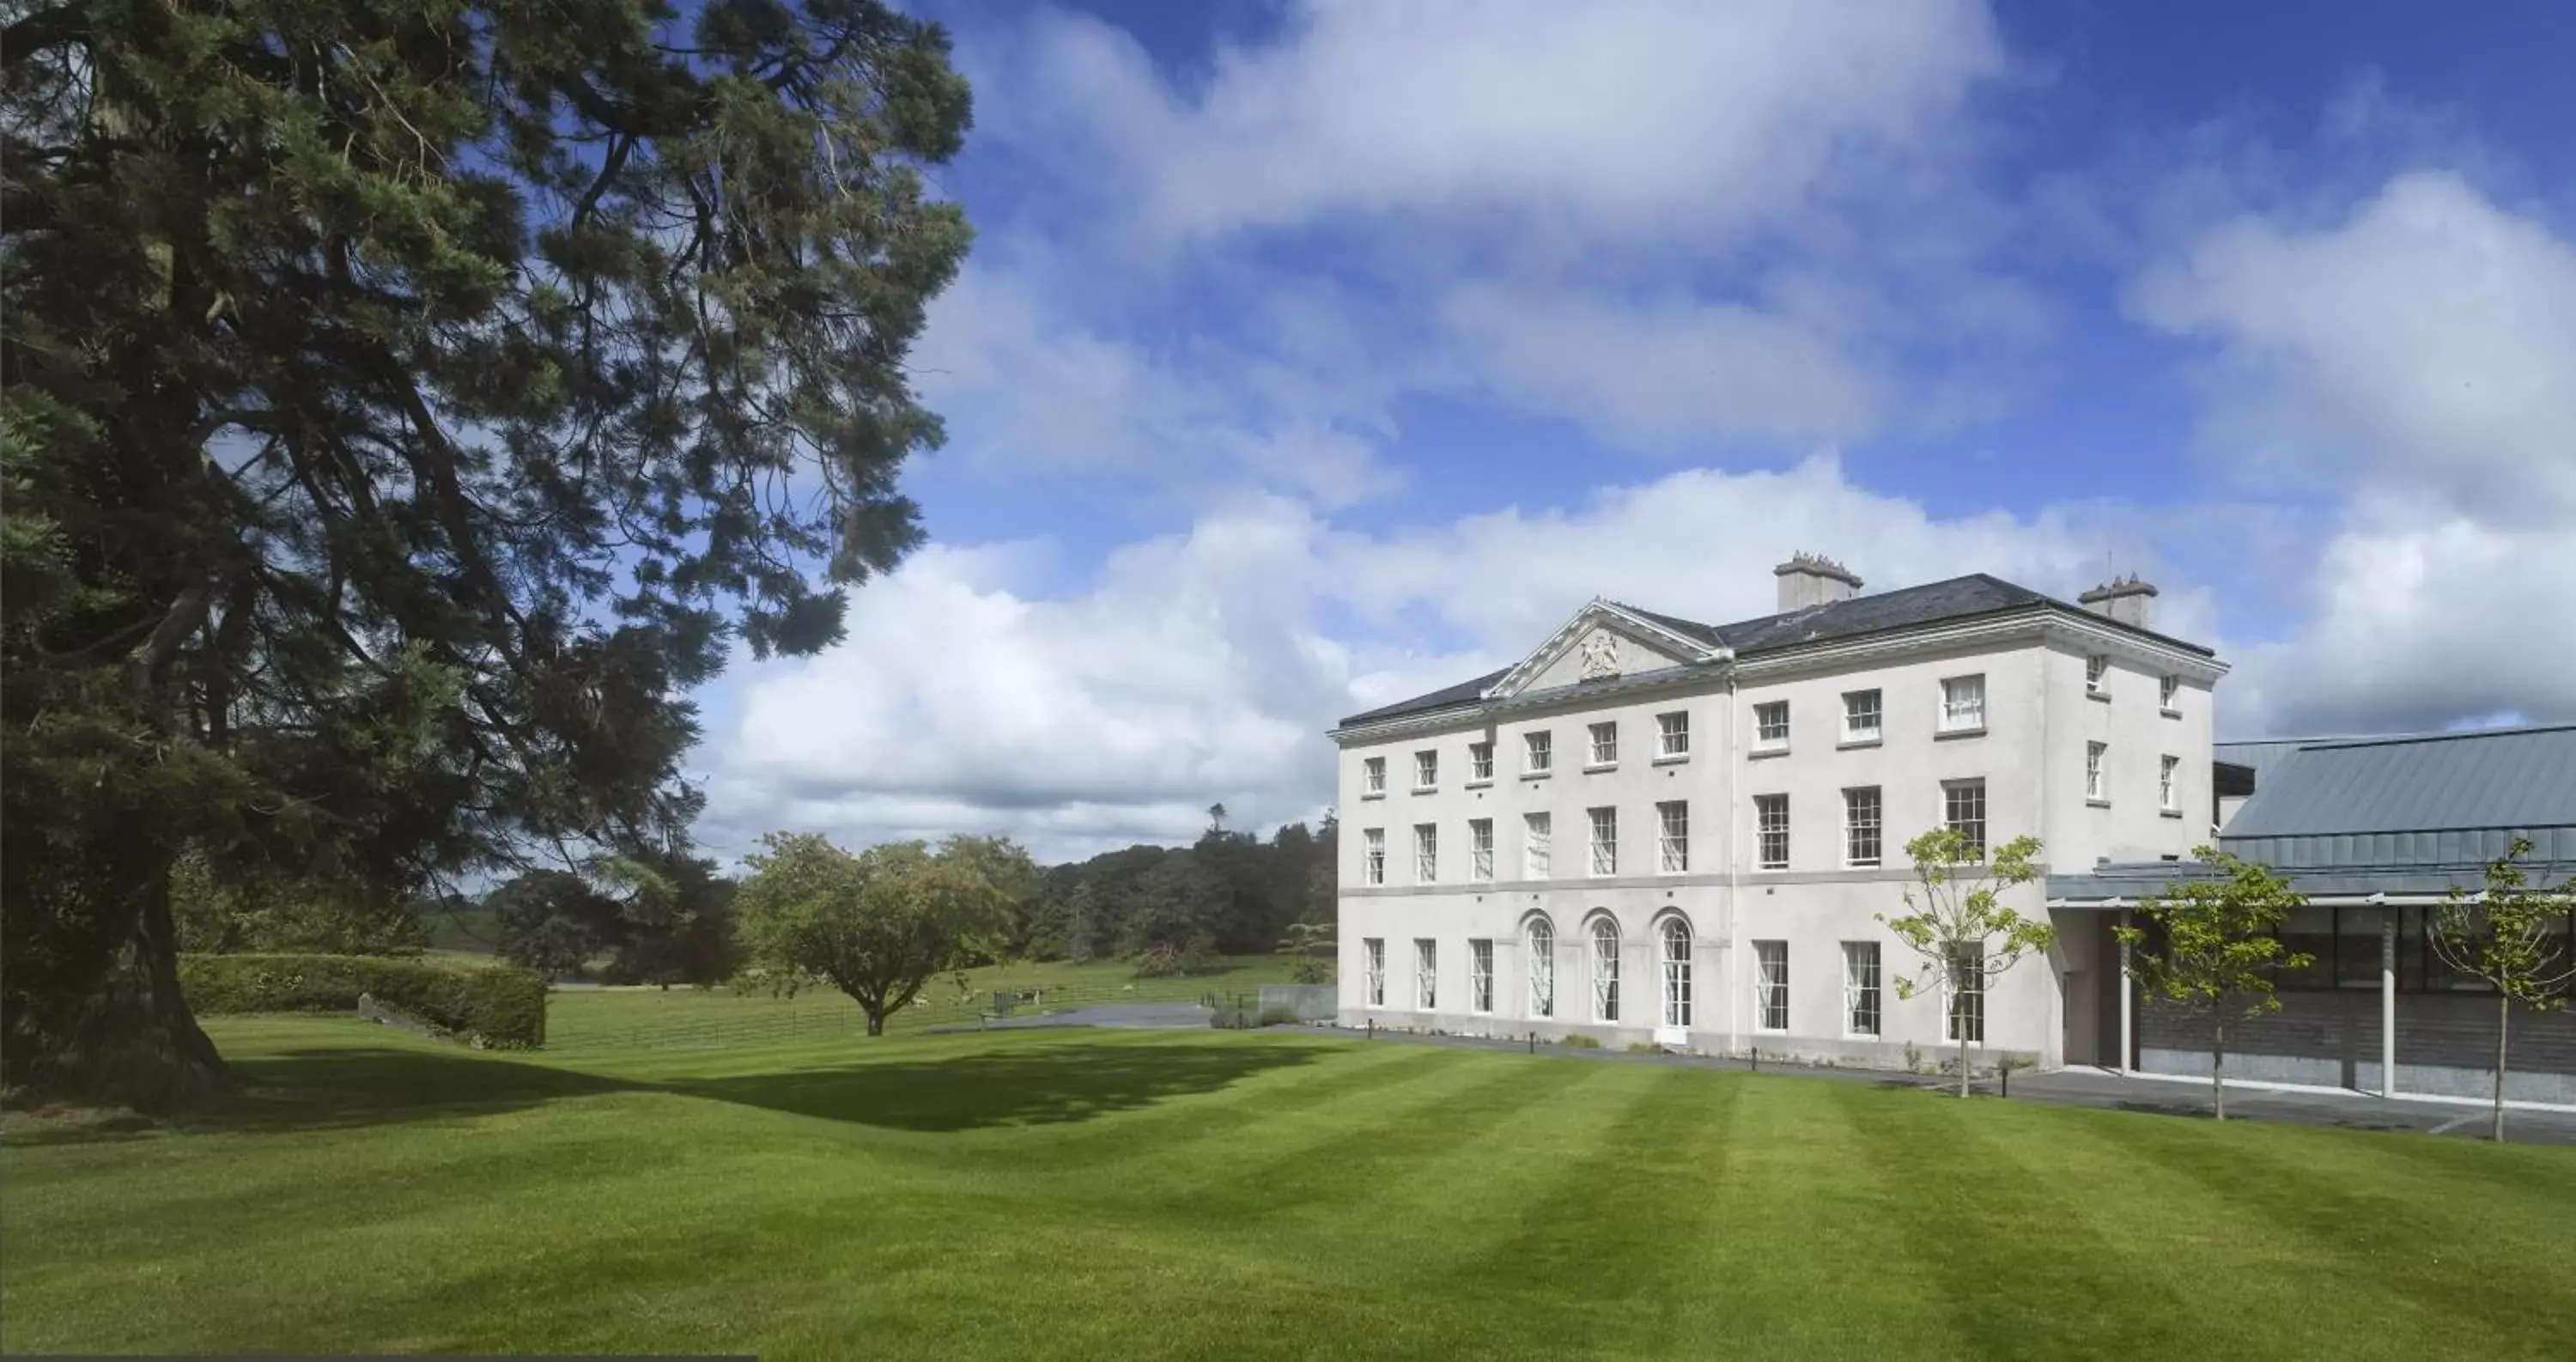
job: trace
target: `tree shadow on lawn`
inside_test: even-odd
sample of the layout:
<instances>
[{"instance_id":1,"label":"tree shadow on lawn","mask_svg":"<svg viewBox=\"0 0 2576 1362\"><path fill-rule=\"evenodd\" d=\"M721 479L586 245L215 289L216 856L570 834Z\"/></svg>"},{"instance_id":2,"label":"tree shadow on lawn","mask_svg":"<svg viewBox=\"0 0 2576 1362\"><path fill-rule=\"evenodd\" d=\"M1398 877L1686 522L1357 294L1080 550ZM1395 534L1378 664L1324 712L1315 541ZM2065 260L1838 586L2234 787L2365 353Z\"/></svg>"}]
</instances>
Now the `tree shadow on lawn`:
<instances>
[{"instance_id":1,"label":"tree shadow on lawn","mask_svg":"<svg viewBox=\"0 0 2576 1362\"><path fill-rule=\"evenodd\" d=\"M919 1132L952 1132L989 1127L1075 1123L1180 1097L1212 1093L1265 1071L1311 1063L1320 1052L1304 1047L1249 1044L1205 1045L1105 1044L1075 1042L984 1052L913 1062L862 1062L826 1068L664 1083L657 1089L813 1117Z\"/></svg>"},{"instance_id":2,"label":"tree shadow on lawn","mask_svg":"<svg viewBox=\"0 0 2576 1362\"><path fill-rule=\"evenodd\" d=\"M637 1086L574 1071L466 1051L451 1053L384 1046L332 1047L274 1051L226 1062L238 1085L233 1093L201 1105L160 1116L92 1109L39 1114L15 1123L7 1142L23 1146L96 1143L164 1135L342 1129L462 1115L491 1114L527 1108L560 1098L633 1090Z\"/></svg>"},{"instance_id":3,"label":"tree shadow on lawn","mask_svg":"<svg viewBox=\"0 0 2576 1362\"><path fill-rule=\"evenodd\" d=\"M7 1143L25 1146L107 1142L173 1133L271 1132L345 1129L527 1109L567 1098L617 1093L653 1093L695 1097L802 1115L910 1131L951 1132L996 1126L1070 1123L1224 1088L1263 1071L1313 1062L1319 1052L1304 1047L1249 1044L1205 1046L1073 1042L909 1061L862 1058L824 1067L703 1079L634 1082L494 1055L387 1047L339 1047L279 1051L232 1063L242 1089L221 1102L158 1119L113 1112L77 1112L12 1122Z\"/></svg>"}]
</instances>

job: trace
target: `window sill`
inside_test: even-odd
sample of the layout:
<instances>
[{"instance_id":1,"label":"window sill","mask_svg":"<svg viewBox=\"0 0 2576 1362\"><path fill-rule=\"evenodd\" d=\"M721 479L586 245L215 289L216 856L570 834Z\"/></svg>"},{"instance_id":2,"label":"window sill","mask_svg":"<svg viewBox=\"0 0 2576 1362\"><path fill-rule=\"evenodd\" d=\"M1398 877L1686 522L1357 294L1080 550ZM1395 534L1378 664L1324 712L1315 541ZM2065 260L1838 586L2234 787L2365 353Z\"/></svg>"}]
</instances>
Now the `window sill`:
<instances>
[{"instance_id":1,"label":"window sill","mask_svg":"<svg viewBox=\"0 0 2576 1362\"><path fill-rule=\"evenodd\" d=\"M1872 860L1867 862L1847 861L1843 868L1852 870L1865 869L1878 869L1883 868L1883 860Z\"/></svg>"},{"instance_id":2,"label":"window sill","mask_svg":"<svg viewBox=\"0 0 2576 1362\"><path fill-rule=\"evenodd\" d=\"M1944 728L1935 732L1935 740L1945 740L1984 737L1988 731L1984 725Z\"/></svg>"},{"instance_id":3,"label":"window sill","mask_svg":"<svg viewBox=\"0 0 2576 1362\"><path fill-rule=\"evenodd\" d=\"M2088 699L2108 704L2112 698L2108 691L2098 690L2089 690L2086 694Z\"/></svg>"},{"instance_id":4,"label":"window sill","mask_svg":"<svg viewBox=\"0 0 2576 1362\"><path fill-rule=\"evenodd\" d=\"M2086 805L2091 808L2108 809L2113 805L2109 799L2086 798Z\"/></svg>"},{"instance_id":5,"label":"window sill","mask_svg":"<svg viewBox=\"0 0 2576 1362\"><path fill-rule=\"evenodd\" d=\"M2184 717L2179 709L2168 707L2161 707L2159 711L2160 715L2165 718L2178 720Z\"/></svg>"},{"instance_id":6,"label":"window sill","mask_svg":"<svg viewBox=\"0 0 2576 1362\"><path fill-rule=\"evenodd\" d=\"M1382 800L1387 796L1384 790L1363 792L1362 797L1363 801L1372 800Z\"/></svg>"},{"instance_id":7,"label":"window sill","mask_svg":"<svg viewBox=\"0 0 2576 1362\"><path fill-rule=\"evenodd\" d=\"M1688 753L1658 756L1652 760L1652 764L1658 766L1682 764L1688 762L1690 758Z\"/></svg>"},{"instance_id":8,"label":"window sill","mask_svg":"<svg viewBox=\"0 0 2576 1362\"><path fill-rule=\"evenodd\" d=\"M1748 756L1751 760L1786 756L1792 750L1787 744L1775 746L1754 747L1748 751Z\"/></svg>"},{"instance_id":9,"label":"window sill","mask_svg":"<svg viewBox=\"0 0 2576 1362\"><path fill-rule=\"evenodd\" d=\"M1520 774L1520 779L1526 781L1546 779L1552 775L1552 770L1542 769L1543 770L1526 771Z\"/></svg>"},{"instance_id":10,"label":"window sill","mask_svg":"<svg viewBox=\"0 0 2576 1362\"><path fill-rule=\"evenodd\" d=\"M1585 774L1601 773L1615 771L1618 765L1616 761L1604 763L1588 763L1582 769Z\"/></svg>"},{"instance_id":11,"label":"window sill","mask_svg":"<svg viewBox=\"0 0 2576 1362\"><path fill-rule=\"evenodd\" d=\"M1884 739L1878 735L1864 738L1852 738L1846 739L1837 744L1837 750L1849 750L1881 747Z\"/></svg>"},{"instance_id":12,"label":"window sill","mask_svg":"<svg viewBox=\"0 0 2576 1362\"><path fill-rule=\"evenodd\" d=\"M2179 809L2159 809L2160 817L2179 820L2184 816L2183 811Z\"/></svg>"},{"instance_id":13,"label":"window sill","mask_svg":"<svg viewBox=\"0 0 2576 1362\"><path fill-rule=\"evenodd\" d=\"M1490 778L1466 781L1463 788L1472 789L1479 789L1488 788L1494 783Z\"/></svg>"},{"instance_id":14,"label":"window sill","mask_svg":"<svg viewBox=\"0 0 2576 1362\"><path fill-rule=\"evenodd\" d=\"M1788 872L1790 866L1784 865L1765 865L1755 867L1753 874L1775 874Z\"/></svg>"},{"instance_id":15,"label":"window sill","mask_svg":"<svg viewBox=\"0 0 2576 1362\"><path fill-rule=\"evenodd\" d=\"M1439 787L1435 786L1420 786L1412 787L1410 793L1417 796L1435 794Z\"/></svg>"}]
</instances>

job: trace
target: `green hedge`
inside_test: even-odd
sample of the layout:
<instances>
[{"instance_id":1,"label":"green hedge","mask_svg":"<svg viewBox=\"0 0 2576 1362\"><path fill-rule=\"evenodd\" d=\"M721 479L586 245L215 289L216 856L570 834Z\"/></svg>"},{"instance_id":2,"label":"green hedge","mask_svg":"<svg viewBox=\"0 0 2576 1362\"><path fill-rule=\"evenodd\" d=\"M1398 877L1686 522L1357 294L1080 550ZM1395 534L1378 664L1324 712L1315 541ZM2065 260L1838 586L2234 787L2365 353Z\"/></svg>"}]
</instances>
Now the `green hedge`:
<instances>
[{"instance_id":1,"label":"green hedge","mask_svg":"<svg viewBox=\"0 0 2576 1362\"><path fill-rule=\"evenodd\" d=\"M546 982L536 972L508 966L466 967L387 957L284 954L182 955L178 964L183 993L193 1011L203 1014L354 1010L362 993L476 1045L500 1048L536 1048L544 1041Z\"/></svg>"}]
</instances>

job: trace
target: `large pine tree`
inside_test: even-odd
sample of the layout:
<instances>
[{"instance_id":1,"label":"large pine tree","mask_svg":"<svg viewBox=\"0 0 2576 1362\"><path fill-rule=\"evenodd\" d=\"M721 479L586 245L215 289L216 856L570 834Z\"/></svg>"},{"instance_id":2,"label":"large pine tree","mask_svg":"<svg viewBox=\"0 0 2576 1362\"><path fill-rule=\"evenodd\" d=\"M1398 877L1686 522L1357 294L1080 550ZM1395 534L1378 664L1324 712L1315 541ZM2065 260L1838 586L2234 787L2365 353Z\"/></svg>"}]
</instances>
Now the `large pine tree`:
<instances>
[{"instance_id":1,"label":"large pine tree","mask_svg":"<svg viewBox=\"0 0 2576 1362\"><path fill-rule=\"evenodd\" d=\"M957 152L970 109L942 32L867 0L705 0L685 19L659 0L76 0L0 7L0 285L8 335L0 359L0 552L7 1081L150 1104L222 1086L222 1063L176 993L169 871L183 851L215 873L317 875L398 887L538 849L568 858L673 844L696 806L675 765L696 732L684 690L714 674L737 638L757 654L813 651L840 634L843 586L889 569L920 535L897 468L940 435L902 368L928 300L954 276L970 238L960 212L926 193L921 169Z\"/></svg>"}]
</instances>

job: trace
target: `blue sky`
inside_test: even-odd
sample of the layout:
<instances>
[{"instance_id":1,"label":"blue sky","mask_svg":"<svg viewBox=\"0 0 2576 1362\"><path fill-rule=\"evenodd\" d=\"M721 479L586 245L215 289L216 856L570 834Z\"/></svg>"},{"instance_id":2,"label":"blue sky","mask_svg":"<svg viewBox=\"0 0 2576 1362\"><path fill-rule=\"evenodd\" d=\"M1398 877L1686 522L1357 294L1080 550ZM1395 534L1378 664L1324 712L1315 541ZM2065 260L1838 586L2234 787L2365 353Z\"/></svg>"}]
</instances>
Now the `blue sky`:
<instances>
[{"instance_id":1,"label":"blue sky","mask_svg":"<svg viewBox=\"0 0 2576 1362\"><path fill-rule=\"evenodd\" d=\"M2116 569L2157 581L2161 626L2217 646L2236 669L2218 692L2227 735L2401 730L2576 713L2576 285L2575 6L2337 4L1260 3L1026 5L936 2L976 88L978 128L940 182L978 224L979 248L914 355L917 385L950 422L952 443L909 472L936 546L854 600L850 643L819 659L740 666L707 695L708 844L730 854L765 827L819 828L850 839L1009 831L1051 856L1190 835L1217 799L1256 826L1315 815L1330 798L1330 721L1512 660L1594 593L1719 621L1767 612L1771 564L1796 548L1837 555L1880 589L1982 570L2070 596Z\"/></svg>"}]
</instances>

